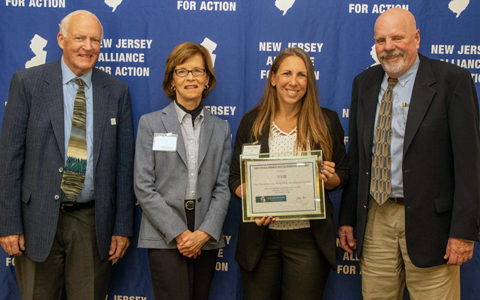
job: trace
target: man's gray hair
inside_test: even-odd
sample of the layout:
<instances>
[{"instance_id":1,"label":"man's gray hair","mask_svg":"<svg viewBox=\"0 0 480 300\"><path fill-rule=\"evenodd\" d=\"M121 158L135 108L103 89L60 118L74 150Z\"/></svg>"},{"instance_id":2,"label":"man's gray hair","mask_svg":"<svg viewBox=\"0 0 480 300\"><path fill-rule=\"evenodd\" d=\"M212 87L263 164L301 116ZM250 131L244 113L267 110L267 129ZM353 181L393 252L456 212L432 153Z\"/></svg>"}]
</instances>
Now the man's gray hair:
<instances>
[{"instance_id":1,"label":"man's gray hair","mask_svg":"<svg viewBox=\"0 0 480 300\"><path fill-rule=\"evenodd\" d=\"M81 14L87 14L92 16L97 19L100 25L101 29L101 38L103 41L103 27L100 21L96 15L86 10L78 10L73 12L72 12L63 18L60 24L59 25L59 32L65 37L67 37L68 28L69 26L69 22L72 16L78 15Z\"/></svg>"}]
</instances>

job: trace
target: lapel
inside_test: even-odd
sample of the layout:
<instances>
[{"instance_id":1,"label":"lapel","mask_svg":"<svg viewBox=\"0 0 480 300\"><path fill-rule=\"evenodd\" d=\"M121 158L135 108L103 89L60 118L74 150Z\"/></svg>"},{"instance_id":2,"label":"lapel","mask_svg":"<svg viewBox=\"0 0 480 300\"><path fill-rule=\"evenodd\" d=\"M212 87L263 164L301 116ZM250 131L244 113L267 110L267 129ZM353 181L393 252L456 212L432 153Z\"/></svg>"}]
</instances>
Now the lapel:
<instances>
[{"instance_id":1,"label":"lapel","mask_svg":"<svg viewBox=\"0 0 480 300\"><path fill-rule=\"evenodd\" d=\"M197 166L201 166L202 163L208 149L213 133L215 123L215 119L211 113L210 112L210 111L204 108L203 110L204 112L204 119L201 130L199 140L200 138L199 147L199 154Z\"/></svg>"},{"instance_id":2,"label":"lapel","mask_svg":"<svg viewBox=\"0 0 480 300\"><path fill-rule=\"evenodd\" d=\"M373 74L361 84L365 84L366 88L365 92L361 96L361 102L363 106L364 119L362 123L360 120L359 124L363 124L364 128L360 131L363 132L363 139L364 149L366 156L366 160L369 166L371 164L372 154L372 149L374 132L374 128L376 115L376 109L378 101L378 96L380 91L381 85L384 75L383 69L379 66L374 70L372 70Z\"/></svg>"},{"instance_id":3,"label":"lapel","mask_svg":"<svg viewBox=\"0 0 480 300\"><path fill-rule=\"evenodd\" d=\"M96 168L102 143L102 138L104 130L106 116L108 108L110 96L107 87L107 83L104 76L94 68L92 75L93 100L94 138L94 167Z\"/></svg>"},{"instance_id":4,"label":"lapel","mask_svg":"<svg viewBox=\"0 0 480 300\"><path fill-rule=\"evenodd\" d=\"M171 132L178 135L177 140L177 152L181 158L185 165L187 165L186 154L185 146L179 121L178 120L178 116L175 110L174 101L173 101L161 111L166 115L161 119L165 128L166 132Z\"/></svg>"},{"instance_id":5,"label":"lapel","mask_svg":"<svg viewBox=\"0 0 480 300\"><path fill-rule=\"evenodd\" d=\"M48 107L48 111L55 137L63 160L65 159L65 146L64 123L64 114L63 91L62 78L61 63L60 60L50 65L50 68L46 70L45 83L43 90L44 99Z\"/></svg>"},{"instance_id":6,"label":"lapel","mask_svg":"<svg viewBox=\"0 0 480 300\"><path fill-rule=\"evenodd\" d=\"M436 82L435 77L431 68L430 61L427 57L419 54L420 59L420 63L414 83L410 105L407 118L404 140L403 155L404 157L421 123L436 92L436 90L430 87Z\"/></svg>"}]
</instances>

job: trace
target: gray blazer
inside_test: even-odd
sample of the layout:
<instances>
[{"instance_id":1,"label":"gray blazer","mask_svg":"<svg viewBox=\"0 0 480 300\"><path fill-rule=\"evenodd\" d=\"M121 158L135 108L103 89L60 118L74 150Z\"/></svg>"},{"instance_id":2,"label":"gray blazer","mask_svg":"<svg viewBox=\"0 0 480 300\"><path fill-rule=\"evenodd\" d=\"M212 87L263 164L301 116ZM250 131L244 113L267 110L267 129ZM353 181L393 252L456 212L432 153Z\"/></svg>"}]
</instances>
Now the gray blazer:
<instances>
[{"instance_id":1,"label":"gray blazer","mask_svg":"<svg viewBox=\"0 0 480 300\"><path fill-rule=\"evenodd\" d=\"M188 174L186 159L186 153L180 125L173 102L162 110L144 115L140 118L137 136L134 175L134 191L143 210L138 245L141 248L176 249L176 237L187 229L184 201ZM198 158L198 168L197 201L195 211L195 224L194 229L206 232L213 237L201 248L206 250L224 247L224 241L222 229L227 212L231 195L228 186L229 169L231 157L231 135L228 123L205 110L204 121L201 128ZM176 152L152 151L154 133L169 133L178 134Z\"/></svg>"},{"instance_id":2,"label":"gray blazer","mask_svg":"<svg viewBox=\"0 0 480 300\"><path fill-rule=\"evenodd\" d=\"M59 61L16 72L11 81L9 98L3 121L0 147L0 236L24 233L26 253L33 261L44 261L48 256L55 236L60 208L62 171L65 164L64 108L61 65ZM134 142L132 113L128 87L126 83L95 68L92 73L94 122L94 168L95 228L100 257L105 258L108 254L112 235L132 236L134 219L133 170Z\"/></svg>"}]
</instances>

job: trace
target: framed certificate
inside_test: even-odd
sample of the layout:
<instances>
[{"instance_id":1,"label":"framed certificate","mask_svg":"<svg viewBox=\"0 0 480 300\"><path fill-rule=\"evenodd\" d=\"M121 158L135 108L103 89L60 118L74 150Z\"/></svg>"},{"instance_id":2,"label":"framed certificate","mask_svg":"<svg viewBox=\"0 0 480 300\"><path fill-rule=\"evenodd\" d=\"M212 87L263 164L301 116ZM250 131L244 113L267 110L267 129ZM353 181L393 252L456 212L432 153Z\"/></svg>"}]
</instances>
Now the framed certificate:
<instances>
[{"instance_id":1,"label":"framed certificate","mask_svg":"<svg viewBox=\"0 0 480 300\"><path fill-rule=\"evenodd\" d=\"M244 222L253 222L255 218L266 216L279 217L280 220L293 220L326 219L325 209L324 186L319 174L318 159L322 155L321 150L300 152L267 154L267 153L241 155L241 176L242 184L245 183L245 190L242 190L242 213Z\"/></svg>"}]
</instances>

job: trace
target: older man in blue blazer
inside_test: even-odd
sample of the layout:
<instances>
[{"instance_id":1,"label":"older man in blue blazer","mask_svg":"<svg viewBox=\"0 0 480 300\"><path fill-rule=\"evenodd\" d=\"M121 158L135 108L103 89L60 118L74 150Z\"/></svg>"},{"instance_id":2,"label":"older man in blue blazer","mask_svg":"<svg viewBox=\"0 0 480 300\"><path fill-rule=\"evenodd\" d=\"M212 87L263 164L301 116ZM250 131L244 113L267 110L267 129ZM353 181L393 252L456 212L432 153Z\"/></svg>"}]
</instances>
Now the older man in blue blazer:
<instances>
[{"instance_id":1,"label":"older man in blue blazer","mask_svg":"<svg viewBox=\"0 0 480 300\"><path fill-rule=\"evenodd\" d=\"M69 299L104 299L108 288L111 260L122 257L129 245L129 236L133 235L133 167L134 145L131 105L127 84L93 67L99 55L103 29L97 17L88 11L75 11L62 20L57 38L59 46L63 49L63 56L59 61L15 73L11 82L9 98L3 122L0 146L0 239L3 249L10 255L16 255L16 272L23 299L59 299L64 288Z\"/></svg>"}]
</instances>

